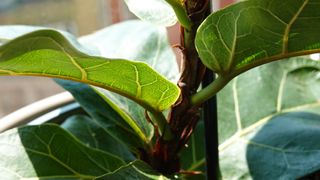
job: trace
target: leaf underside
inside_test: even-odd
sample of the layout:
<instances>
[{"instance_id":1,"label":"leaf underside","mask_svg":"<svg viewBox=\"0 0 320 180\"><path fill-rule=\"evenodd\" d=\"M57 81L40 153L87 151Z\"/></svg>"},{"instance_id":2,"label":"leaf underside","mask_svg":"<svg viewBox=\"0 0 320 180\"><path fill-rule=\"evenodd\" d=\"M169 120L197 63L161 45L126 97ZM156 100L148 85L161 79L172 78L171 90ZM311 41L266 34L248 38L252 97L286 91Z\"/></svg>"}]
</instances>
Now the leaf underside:
<instances>
[{"instance_id":1,"label":"leaf underside","mask_svg":"<svg viewBox=\"0 0 320 180\"><path fill-rule=\"evenodd\" d=\"M221 75L234 77L243 72L259 65L269 62L290 57L315 53L320 51L320 10L319 12L320 4L318 0L274 0L270 1L260 0L248 0L232 5L209 16L203 23L198 30L196 40L196 46L202 61L206 66Z\"/></svg>"},{"instance_id":2,"label":"leaf underside","mask_svg":"<svg viewBox=\"0 0 320 180\"><path fill-rule=\"evenodd\" d=\"M154 111L162 111L169 108L177 99L179 95L179 91L178 87L167 80L151 69L147 64L118 59L109 59L98 57L89 56L78 51L59 33L53 30L40 30L20 37L11 41L0 47L0 75L20 75L43 76L60 78L78 81L101 87L120 94L129 98L135 101L147 109Z\"/></svg>"},{"instance_id":3,"label":"leaf underside","mask_svg":"<svg viewBox=\"0 0 320 180\"><path fill-rule=\"evenodd\" d=\"M309 161L309 158L319 159L317 143L318 132L312 129L318 126L316 120L320 120L320 81L319 77L320 67L320 63L312 60L301 57L288 60L271 63L251 70L239 76L229 83L218 95L219 129L219 144L220 161L223 178L228 179L247 179L268 177L274 174L285 179L294 179L312 172L317 169L320 169L320 163L315 163L315 161ZM289 163L285 163L286 157L295 149L302 152L297 154L295 162L291 158ZM307 115L302 117L301 113L290 113L298 111L301 112L316 113L313 115ZM307 125L310 121L310 117L315 126ZM273 134L274 138L269 134L263 133L267 131ZM303 133L309 134L304 137ZM269 123L273 124L271 129ZM284 125L282 121L287 121ZM297 126L301 126L300 130Z\"/></svg>"},{"instance_id":4,"label":"leaf underside","mask_svg":"<svg viewBox=\"0 0 320 180\"><path fill-rule=\"evenodd\" d=\"M108 27L93 34L86 36L80 38L80 42L85 45L98 49L103 57L107 57L125 59L132 59L146 63L155 70L172 82L176 84L179 74L176 58L168 41L166 28L160 27L138 20L131 20ZM98 94L102 96L115 110L119 112L128 123L134 123L144 133L149 141L153 136L153 127L145 118L145 110L129 99L98 87L94 87ZM128 33L127 29L131 29Z\"/></svg>"},{"instance_id":5,"label":"leaf underside","mask_svg":"<svg viewBox=\"0 0 320 180\"><path fill-rule=\"evenodd\" d=\"M155 24L163 26L170 26L174 25L177 21L177 18L174 11L170 5L164 0L125 0L126 3L129 8L129 10L142 20L148 21Z\"/></svg>"},{"instance_id":6,"label":"leaf underside","mask_svg":"<svg viewBox=\"0 0 320 180\"><path fill-rule=\"evenodd\" d=\"M141 130L134 128L127 123L116 111L112 109L109 104L105 102L103 98L96 93L91 86L81 83L71 81L61 80L56 80L57 83L68 91L73 95L75 99L90 116L94 124L99 127L103 129L105 133L106 133L115 140L116 140L118 144L123 144L127 146L132 152L137 152L137 148L142 148L144 144L148 142L148 140Z\"/></svg>"}]
</instances>

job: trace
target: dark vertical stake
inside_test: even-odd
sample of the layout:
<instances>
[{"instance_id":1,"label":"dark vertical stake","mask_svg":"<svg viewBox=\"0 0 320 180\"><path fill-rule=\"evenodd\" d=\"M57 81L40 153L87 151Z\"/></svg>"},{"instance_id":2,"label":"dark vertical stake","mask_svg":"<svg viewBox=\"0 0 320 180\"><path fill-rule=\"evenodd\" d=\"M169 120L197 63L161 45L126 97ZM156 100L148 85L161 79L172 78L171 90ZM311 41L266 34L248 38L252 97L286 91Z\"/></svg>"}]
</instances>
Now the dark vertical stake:
<instances>
[{"instance_id":1,"label":"dark vertical stake","mask_svg":"<svg viewBox=\"0 0 320 180\"><path fill-rule=\"evenodd\" d=\"M206 151L207 179L210 180L215 180L220 178L219 162L218 141L218 125L217 104L217 99L215 95L214 97L210 99L204 103L204 110L203 108L204 114L205 133ZM207 69L202 83L204 87L208 85L215 79L215 75L214 74L211 70Z\"/></svg>"}]
</instances>

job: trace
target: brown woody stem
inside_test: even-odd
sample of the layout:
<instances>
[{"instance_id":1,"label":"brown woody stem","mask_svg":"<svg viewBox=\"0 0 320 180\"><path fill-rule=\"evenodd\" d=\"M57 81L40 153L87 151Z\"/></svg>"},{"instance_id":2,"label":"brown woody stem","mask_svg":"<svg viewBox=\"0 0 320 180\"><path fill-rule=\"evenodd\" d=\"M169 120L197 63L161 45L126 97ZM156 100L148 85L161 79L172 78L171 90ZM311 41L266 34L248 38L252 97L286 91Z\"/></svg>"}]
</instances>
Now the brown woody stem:
<instances>
[{"instance_id":1,"label":"brown woody stem","mask_svg":"<svg viewBox=\"0 0 320 180\"><path fill-rule=\"evenodd\" d=\"M159 137L156 141L156 144L150 153L146 161L147 161L156 169L160 172L167 175L177 173L180 171L180 166L178 153L184 148L190 137L200 117L200 106L191 106L191 96L195 94L200 85L206 69L204 65L201 62L195 47L195 38L198 27L210 13L210 5L209 0L186 0L184 4L187 14L192 23L191 27L187 29L181 26L181 46L183 50L182 65L182 73L178 85L181 90L180 100L173 106L169 115L169 123L173 138L169 140L163 137Z\"/></svg>"}]
</instances>

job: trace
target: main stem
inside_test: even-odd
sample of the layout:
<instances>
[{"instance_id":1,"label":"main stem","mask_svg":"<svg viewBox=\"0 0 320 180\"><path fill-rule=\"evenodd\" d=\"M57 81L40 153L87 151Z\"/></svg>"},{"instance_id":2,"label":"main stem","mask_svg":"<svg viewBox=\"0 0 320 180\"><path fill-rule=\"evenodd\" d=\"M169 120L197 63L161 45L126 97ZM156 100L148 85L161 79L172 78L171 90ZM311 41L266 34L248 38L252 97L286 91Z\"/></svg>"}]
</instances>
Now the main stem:
<instances>
[{"instance_id":1,"label":"main stem","mask_svg":"<svg viewBox=\"0 0 320 180\"><path fill-rule=\"evenodd\" d=\"M195 47L195 38L198 27L210 13L211 7L210 0L185 0L184 5L187 15L191 23L191 27L185 28L181 25L181 32L182 62L181 75L178 84L181 90L180 100L173 106L169 115L169 124L173 137L169 139L161 136L156 139L156 144L145 160L161 173L168 175L176 173L180 171L180 163L178 153L185 147L196 125L200 118L200 106L193 106L191 103L191 96L195 94L201 83L206 69L200 59Z\"/></svg>"}]
</instances>

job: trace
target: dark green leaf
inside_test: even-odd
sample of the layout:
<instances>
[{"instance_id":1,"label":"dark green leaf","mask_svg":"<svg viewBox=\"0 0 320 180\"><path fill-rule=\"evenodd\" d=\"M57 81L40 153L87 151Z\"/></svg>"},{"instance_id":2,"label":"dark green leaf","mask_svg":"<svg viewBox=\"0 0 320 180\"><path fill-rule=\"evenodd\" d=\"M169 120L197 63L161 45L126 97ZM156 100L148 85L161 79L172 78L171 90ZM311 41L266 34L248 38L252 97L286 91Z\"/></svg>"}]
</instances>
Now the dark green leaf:
<instances>
[{"instance_id":1,"label":"dark green leaf","mask_svg":"<svg viewBox=\"0 0 320 180\"><path fill-rule=\"evenodd\" d=\"M0 178L3 179L72 179L92 179L98 176L111 172L124 165L123 161L117 157L111 154L86 147L71 135L56 125L42 125L38 126L29 126L10 130L5 132L0 135Z\"/></svg>"},{"instance_id":2,"label":"dark green leaf","mask_svg":"<svg viewBox=\"0 0 320 180\"><path fill-rule=\"evenodd\" d=\"M219 130L219 142L220 160L223 178L228 179L250 179L250 175L247 163L246 154L247 143L265 124L278 115L287 112L301 111L312 112L320 114L320 81L319 77L320 69L320 63L304 58L295 58L284 61L276 62L255 68L237 77L218 94ZM265 163L271 163L278 160L278 157L264 159ZM283 131L290 131L290 126L288 123L288 129L282 128ZM297 148L303 148L303 144L297 144ZM262 150L260 159L264 156ZM274 166L269 166L271 170Z\"/></svg>"},{"instance_id":3,"label":"dark green leaf","mask_svg":"<svg viewBox=\"0 0 320 180\"><path fill-rule=\"evenodd\" d=\"M320 4L318 0L274 0L270 1L264 0L247 0L228 7L212 14L203 22L198 31L196 39L196 46L203 63L208 67L223 76L229 76L233 77L249 69L268 62L290 57L314 53L320 51L320 16Z\"/></svg>"},{"instance_id":4,"label":"dark green leaf","mask_svg":"<svg viewBox=\"0 0 320 180\"><path fill-rule=\"evenodd\" d=\"M192 180L197 180L206 179L205 164L205 148L204 129L204 125L203 121L200 121L197 126L194 132L189 141L187 148L185 148L182 152L180 156L181 157L181 161L182 169L188 171L195 171L202 172L202 174L198 175L182 175L185 179Z\"/></svg>"},{"instance_id":5,"label":"dark green leaf","mask_svg":"<svg viewBox=\"0 0 320 180\"><path fill-rule=\"evenodd\" d=\"M76 115L69 118L60 126L70 132L82 142L89 147L99 149L108 152L117 156L128 162L135 159L132 154L126 146L121 144L126 142L121 142L117 141L114 137L110 136L108 132L99 124L94 120L87 116L83 115Z\"/></svg>"},{"instance_id":6,"label":"dark green leaf","mask_svg":"<svg viewBox=\"0 0 320 180\"><path fill-rule=\"evenodd\" d=\"M98 86L120 94L129 98L135 101L147 109L155 111L162 111L169 108L177 99L179 94L179 88L162 77L155 72L148 66L144 63L132 62L120 59L114 60L99 57L95 57L84 54L74 48L66 38L56 31L52 30L40 30L20 37L5 44L0 47L0 75L25 75L42 76L62 78L86 83Z\"/></svg>"},{"instance_id":7,"label":"dark green leaf","mask_svg":"<svg viewBox=\"0 0 320 180\"><path fill-rule=\"evenodd\" d=\"M145 62L165 77L173 82L177 81L179 74L175 56L168 42L166 29L162 27L157 27L145 22L136 20L130 21L111 26L94 34L80 38L80 42L87 45L100 50L102 56L115 58L132 59ZM139 106L135 102L111 92L104 90L100 88L96 88L100 94L105 98L108 103L110 103L128 123L132 122L138 125L150 140L153 135L153 127L145 119L145 109ZM130 29L130 31L126 30Z\"/></svg>"},{"instance_id":8,"label":"dark green leaf","mask_svg":"<svg viewBox=\"0 0 320 180\"><path fill-rule=\"evenodd\" d=\"M96 126L101 127L110 138L112 137L118 144L124 144L128 146L133 152L138 150L135 148L143 147L143 143L147 143L147 139L145 135L139 129L135 129L131 128L125 120L115 111L89 86L85 84L75 82L60 80L56 81L64 88L69 91L87 112L91 116L93 121Z\"/></svg>"},{"instance_id":9,"label":"dark green leaf","mask_svg":"<svg viewBox=\"0 0 320 180\"><path fill-rule=\"evenodd\" d=\"M153 170L147 165L141 161L133 161L135 162L130 163L125 166L123 166L117 170L111 173L109 173L105 175L98 178L96 179L99 180L125 180L168 180L165 176L161 175L160 175Z\"/></svg>"},{"instance_id":10,"label":"dark green leaf","mask_svg":"<svg viewBox=\"0 0 320 180\"><path fill-rule=\"evenodd\" d=\"M320 140L320 115L318 114L298 112L299 113L287 113L274 117L255 134L250 140L244 141L248 144L246 153L246 157L251 175L253 179L269 180L270 179L295 179L309 174L320 169L320 144L318 143Z\"/></svg>"},{"instance_id":11,"label":"dark green leaf","mask_svg":"<svg viewBox=\"0 0 320 180\"><path fill-rule=\"evenodd\" d=\"M170 5L164 0L125 0L125 1L129 8L129 10L142 20L148 21L158 25L165 26L170 26L174 25L177 21L177 18L174 11Z\"/></svg>"}]
</instances>

